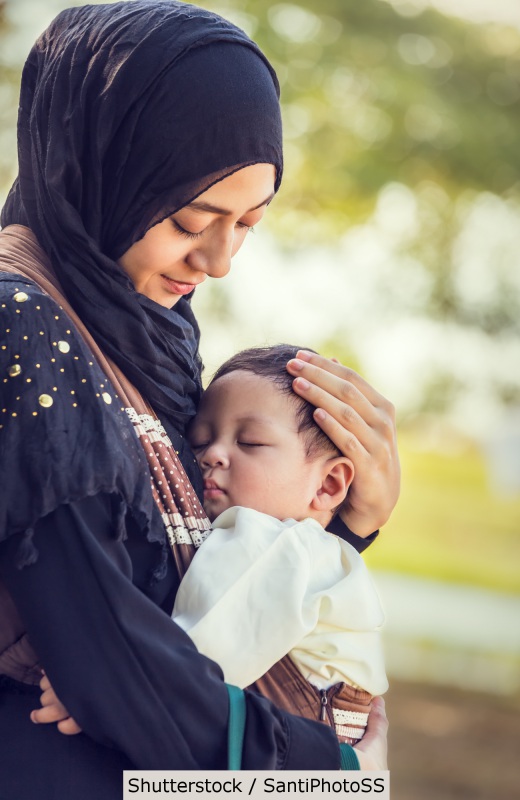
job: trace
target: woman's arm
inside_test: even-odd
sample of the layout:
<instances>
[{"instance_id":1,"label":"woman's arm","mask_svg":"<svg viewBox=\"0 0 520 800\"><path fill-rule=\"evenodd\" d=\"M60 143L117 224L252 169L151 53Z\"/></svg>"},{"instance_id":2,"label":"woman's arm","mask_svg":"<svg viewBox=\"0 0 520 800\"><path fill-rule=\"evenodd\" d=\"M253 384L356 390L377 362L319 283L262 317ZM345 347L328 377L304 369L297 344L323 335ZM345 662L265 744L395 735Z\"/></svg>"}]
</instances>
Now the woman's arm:
<instances>
[{"instance_id":1,"label":"woman's arm","mask_svg":"<svg viewBox=\"0 0 520 800\"><path fill-rule=\"evenodd\" d=\"M299 351L297 358L288 362L287 370L296 378L292 385L296 392L317 407L314 416L317 423L332 440L343 454L352 460L355 470L355 476L340 514L342 520L351 532L362 538L367 537L387 522L399 496L400 480L400 469L396 439L395 412L392 404L376 391L354 371L336 362L306 351Z\"/></svg>"},{"instance_id":2,"label":"woman's arm","mask_svg":"<svg viewBox=\"0 0 520 800\"><path fill-rule=\"evenodd\" d=\"M36 562L19 570L17 558L21 537L13 536L0 546L0 572L26 625L31 641L59 697L86 734L101 744L120 750L140 769L210 769L226 767L228 700L220 669L216 664L198 653L188 636L132 583L132 565L125 545L112 537L111 497L98 495L60 507L37 523L33 540L38 553ZM246 739L243 764L245 769L338 769L339 753L335 740L324 726L287 715L253 693L248 693Z\"/></svg>"}]
</instances>

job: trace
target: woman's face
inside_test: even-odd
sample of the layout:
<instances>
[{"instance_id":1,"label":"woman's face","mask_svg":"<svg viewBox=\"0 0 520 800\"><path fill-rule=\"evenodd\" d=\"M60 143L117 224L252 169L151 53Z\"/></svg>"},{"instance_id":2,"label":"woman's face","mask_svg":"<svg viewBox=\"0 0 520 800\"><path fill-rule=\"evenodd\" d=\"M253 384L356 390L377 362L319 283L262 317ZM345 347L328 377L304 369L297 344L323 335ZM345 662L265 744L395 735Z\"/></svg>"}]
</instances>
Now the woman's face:
<instances>
[{"instance_id":1,"label":"woman's face","mask_svg":"<svg viewBox=\"0 0 520 800\"><path fill-rule=\"evenodd\" d=\"M217 183L192 202L149 230L142 239L133 244L118 260L119 265L125 270L138 292L166 308L172 308L182 296L188 294L208 277L221 278L229 272L231 258L240 248L250 228L260 221L274 193L275 167L270 164L256 164L241 169Z\"/></svg>"}]
</instances>

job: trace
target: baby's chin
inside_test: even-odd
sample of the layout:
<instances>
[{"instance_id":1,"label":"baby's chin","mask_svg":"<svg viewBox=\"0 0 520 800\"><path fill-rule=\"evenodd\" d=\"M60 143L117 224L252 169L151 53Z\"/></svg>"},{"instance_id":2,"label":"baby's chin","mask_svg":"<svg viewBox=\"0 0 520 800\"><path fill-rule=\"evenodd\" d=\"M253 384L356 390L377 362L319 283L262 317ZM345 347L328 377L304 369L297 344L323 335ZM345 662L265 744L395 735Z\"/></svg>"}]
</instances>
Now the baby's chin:
<instances>
[{"instance_id":1,"label":"baby's chin","mask_svg":"<svg viewBox=\"0 0 520 800\"><path fill-rule=\"evenodd\" d=\"M222 513L230 507L230 503L210 501L205 501L203 505L204 505L204 509L211 523Z\"/></svg>"}]
</instances>

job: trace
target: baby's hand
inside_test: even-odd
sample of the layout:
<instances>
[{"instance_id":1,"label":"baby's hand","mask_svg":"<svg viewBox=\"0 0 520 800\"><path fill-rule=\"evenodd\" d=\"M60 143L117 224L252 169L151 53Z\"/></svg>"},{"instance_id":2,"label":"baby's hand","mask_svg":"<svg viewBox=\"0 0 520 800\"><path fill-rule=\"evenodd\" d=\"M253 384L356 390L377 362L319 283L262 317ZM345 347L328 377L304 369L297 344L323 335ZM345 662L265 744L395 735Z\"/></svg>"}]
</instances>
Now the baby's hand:
<instances>
[{"instance_id":1,"label":"baby's hand","mask_svg":"<svg viewBox=\"0 0 520 800\"><path fill-rule=\"evenodd\" d=\"M30 717L32 722L36 724L57 723L58 730L65 735L73 735L81 732L82 730L77 724L60 701L54 691L47 676L44 674L40 682L40 686L42 693L40 700L42 708L32 711Z\"/></svg>"}]
</instances>

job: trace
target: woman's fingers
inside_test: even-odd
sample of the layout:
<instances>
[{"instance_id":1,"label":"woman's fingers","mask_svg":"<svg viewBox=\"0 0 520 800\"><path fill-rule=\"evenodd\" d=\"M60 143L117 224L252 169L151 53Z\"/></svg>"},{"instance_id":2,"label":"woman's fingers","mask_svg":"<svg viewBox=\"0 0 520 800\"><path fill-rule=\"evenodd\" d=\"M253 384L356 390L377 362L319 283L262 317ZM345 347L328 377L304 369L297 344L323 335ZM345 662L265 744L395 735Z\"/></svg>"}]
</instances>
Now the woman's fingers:
<instances>
[{"instance_id":1,"label":"woman's fingers","mask_svg":"<svg viewBox=\"0 0 520 800\"><path fill-rule=\"evenodd\" d=\"M57 705L53 704L32 711L30 717L33 722L39 724L55 723L65 719L69 716L67 710L60 704Z\"/></svg>"},{"instance_id":2,"label":"woman's fingers","mask_svg":"<svg viewBox=\"0 0 520 800\"><path fill-rule=\"evenodd\" d=\"M363 392L353 382L351 371L351 381L314 365L306 364L300 368L305 363L295 359L288 363L289 372L297 376L292 385L297 394L326 413L331 419L327 421L327 428L324 427L325 417L319 414L316 420L334 442L339 449L347 455L351 453L352 439L346 434L352 434L363 448L370 453L374 452L379 446L387 425L387 417L380 407L375 407ZM332 366L338 366L342 371L347 368L327 362ZM388 419L390 429L392 420L391 414Z\"/></svg>"},{"instance_id":3,"label":"woman's fingers","mask_svg":"<svg viewBox=\"0 0 520 800\"><path fill-rule=\"evenodd\" d=\"M356 744L354 748L359 760L361 769L366 770L387 770L387 734L389 725L385 710L385 704L382 697L375 697L372 703L372 709L369 715L367 727L366 731L361 741Z\"/></svg>"},{"instance_id":4,"label":"woman's fingers","mask_svg":"<svg viewBox=\"0 0 520 800\"><path fill-rule=\"evenodd\" d=\"M352 460L355 472L354 479L340 513L343 520L352 531L360 536L366 536L381 527L388 519L399 496L400 472L396 435L395 414L394 406L351 369L321 356L299 350L298 357L288 362L287 369L294 376L293 387L295 392L316 407L314 417L317 423L345 456Z\"/></svg>"},{"instance_id":5,"label":"woman's fingers","mask_svg":"<svg viewBox=\"0 0 520 800\"><path fill-rule=\"evenodd\" d=\"M44 672L43 674L39 684L40 688L43 692L51 688L51 685L49 680L46 674Z\"/></svg>"},{"instance_id":6,"label":"woman's fingers","mask_svg":"<svg viewBox=\"0 0 520 800\"><path fill-rule=\"evenodd\" d=\"M53 689L45 673L40 681L40 687L42 691L40 698L41 708L32 711L30 717L33 722L37 724L44 724L60 722L69 718L69 714L66 708L60 701Z\"/></svg>"},{"instance_id":7,"label":"woman's fingers","mask_svg":"<svg viewBox=\"0 0 520 800\"><path fill-rule=\"evenodd\" d=\"M64 720L59 722L57 726L60 732L65 735L75 735L82 732L82 730L80 727L72 717L68 717L68 718Z\"/></svg>"},{"instance_id":8,"label":"woman's fingers","mask_svg":"<svg viewBox=\"0 0 520 800\"><path fill-rule=\"evenodd\" d=\"M305 351L298 351L297 355L295 360L303 361L306 367L313 366L338 377L343 380L355 386L366 398L373 406L380 406L387 403L386 399L379 393L364 379L360 375L350 368L343 365L335 359L329 359L323 356Z\"/></svg>"}]
</instances>

